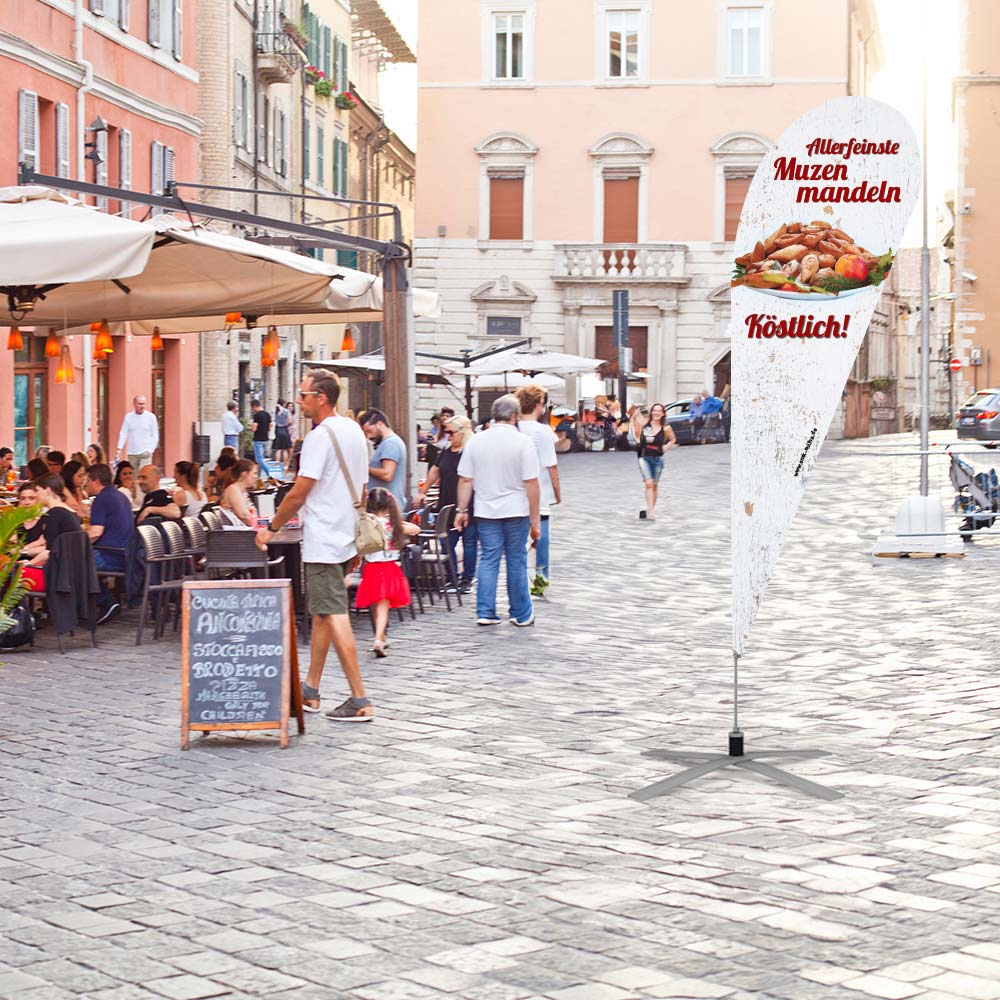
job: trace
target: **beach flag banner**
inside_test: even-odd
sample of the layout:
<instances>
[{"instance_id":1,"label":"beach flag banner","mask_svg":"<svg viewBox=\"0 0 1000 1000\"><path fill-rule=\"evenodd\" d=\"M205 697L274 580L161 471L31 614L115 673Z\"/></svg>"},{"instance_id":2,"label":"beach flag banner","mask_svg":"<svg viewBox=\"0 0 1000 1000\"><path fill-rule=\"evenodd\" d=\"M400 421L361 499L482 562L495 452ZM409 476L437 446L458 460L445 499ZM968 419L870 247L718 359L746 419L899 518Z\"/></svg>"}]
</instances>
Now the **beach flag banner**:
<instances>
[{"instance_id":1,"label":"beach flag banner","mask_svg":"<svg viewBox=\"0 0 1000 1000\"><path fill-rule=\"evenodd\" d=\"M892 106L867 98L851 97L829 101L803 115L786 130L756 171L742 210L734 262L731 322L732 362L732 599L734 652L740 656L778 560L787 529L797 512L808 476L817 459L917 199L921 180L921 159L915 135L905 118Z\"/></svg>"}]
</instances>

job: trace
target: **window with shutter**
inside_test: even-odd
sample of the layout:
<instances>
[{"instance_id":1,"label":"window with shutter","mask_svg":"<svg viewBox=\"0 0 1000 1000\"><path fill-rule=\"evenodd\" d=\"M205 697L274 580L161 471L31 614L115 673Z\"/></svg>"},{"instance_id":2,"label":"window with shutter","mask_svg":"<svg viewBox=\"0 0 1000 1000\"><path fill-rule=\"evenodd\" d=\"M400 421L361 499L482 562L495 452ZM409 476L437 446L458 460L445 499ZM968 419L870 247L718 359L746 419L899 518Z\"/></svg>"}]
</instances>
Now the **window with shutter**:
<instances>
[{"instance_id":1,"label":"window with shutter","mask_svg":"<svg viewBox=\"0 0 1000 1000\"><path fill-rule=\"evenodd\" d=\"M742 176L731 175L725 177L725 224L724 239L728 241L736 239L742 208L752 180L752 173Z\"/></svg>"},{"instance_id":2,"label":"window with shutter","mask_svg":"<svg viewBox=\"0 0 1000 1000\"><path fill-rule=\"evenodd\" d=\"M95 132L95 150L98 156L98 160L95 164L94 175L95 183L106 186L108 182L108 165L109 135L108 131ZM102 211L108 211L108 197L98 196L96 200L98 208Z\"/></svg>"},{"instance_id":3,"label":"window with shutter","mask_svg":"<svg viewBox=\"0 0 1000 1000\"><path fill-rule=\"evenodd\" d=\"M323 26L323 60L322 69L328 80L335 80L332 74L331 61L331 28Z\"/></svg>"},{"instance_id":4,"label":"window with shutter","mask_svg":"<svg viewBox=\"0 0 1000 1000\"><path fill-rule=\"evenodd\" d=\"M489 188L490 204L490 225L489 240L523 240L523 216L524 176L515 177L509 176L491 176Z\"/></svg>"},{"instance_id":5,"label":"window with shutter","mask_svg":"<svg viewBox=\"0 0 1000 1000\"><path fill-rule=\"evenodd\" d=\"M244 146L245 131L244 108L243 104L245 88L245 78L242 73L237 70L234 75L233 135L235 146Z\"/></svg>"},{"instance_id":6,"label":"window with shutter","mask_svg":"<svg viewBox=\"0 0 1000 1000\"><path fill-rule=\"evenodd\" d=\"M286 157L287 135L287 117L283 111L279 110L276 113L276 118L275 133L276 137L275 166L279 174L283 176L287 175L288 167Z\"/></svg>"},{"instance_id":7,"label":"window with shutter","mask_svg":"<svg viewBox=\"0 0 1000 1000\"><path fill-rule=\"evenodd\" d=\"M38 98L35 92L21 89L19 93L19 109L18 156L19 162L32 169L36 169L38 165Z\"/></svg>"},{"instance_id":8,"label":"window with shutter","mask_svg":"<svg viewBox=\"0 0 1000 1000\"><path fill-rule=\"evenodd\" d=\"M161 0L148 0L148 24L147 37L150 45L156 47L160 47L161 43Z\"/></svg>"},{"instance_id":9,"label":"window with shutter","mask_svg":"<svg viewBox=\"0 0 1000 1000\"><path fill-rule=\"evenodd\" d=\"M316 136L316 144L317 148L316 153L316 181L318 185L325 186L325 129L317 125Z\"/></svg>"},{"instance_id":10,"label":"window with shutter","mask_svg":"<svg viewBox=\"0 0 1000 1000\"><path fill-rule=\"evenodd\" d=\"M340 64L341 78L337 85L338 91L343 92L347 91L349 87L349 52L347 42L342 41L340 47L341 51L340 56Z\"/></svg>"},{"instance_id":11,"label":"window with shutter","mask_svg":"<svg viewBox=\"0 0 1000 1000\"><path fill-rule=\"evenodd\" d=\"M303 134L302 165L303 178L307 181L310 177L311 159L311 124L308 114L304 118Z\"/></svg>"},{"instance_id":12,"label":"window with shutter","mask_svg":"<svg viewBox=\"0 0 1000 1000\"><path fill-rule=\"evenodd\" d=\"M130 12L131 0L118 0L119 5L118 16L118 23L120 28L124 31L129 31L130 27Z\"/></svg>"},{"instance_id":13,"label":"window with shutter","mask_svg":"<svg viewBox=\"0 0 1000 1000\"><path fill-rule=\"evenodd\" d=\"M183 0L173 0L172 21L172 53L174 58L179 61L183 58Z\"/></svg>"},{"instance_id":14,"label":"window with shutter","mask_svg":"<svg viewBox=\"0 0 1000 1000\"><path fill-rule=\"evenodd\" d=\"M103 16L105 11L104 8L105 7L104 0L90 0L90 9L92 13L98 16Z\"/></svg>"},{"instance_id":15,"label":"window with shutter","mask_svg":"<svg viewBox=\"0 0 1000 1000\"><path fill-rule=\"evenodd\" d=\"M340 186L340 193L341 197L348 197L348 144L345 140L340 142L341 147L340 166L341 171Z\"/></svg>"},{"instance_id":16,"label":"window with shutter","mask_svg":"<svg viewBox=\"0 0 1000 1000\"><path fill-rule=\"evenodd\" d=\"M132 190L132 136L130 130L122 129L119 133L119 186L126 190ZM127 217L131 216L132 204L123 200L120 205L121 214Z\"/></svg>"},{"instance_id":17,"label":"window with shutter","mask_svg":"<svg viewBox=\"0 0 1000 1000\"><path fill-rule=\"evenodd\" d=\"M339 187L340 169L340 140L334 137L333 144L333 165L331 189L333 194L336 196L341 194Z\"/></svg>"},{"instance_id":18,"label":"window with shutter","mask_svg":"<svg viewBox=\"0 0 1000 1000\"><path fill-rule=\"evenodd\" d=\"M335 35L333 39L332 66L332 74L329 78L338 94L340 91L341 65L341 60L340 56L341 50L341 39L339 35Z\"/></svg>"},{"instance_id":19,"label":"window with shutter","mask_svg":"<svg viewBox=\"0 0 1000 1000\"><path fill-rule=\"evenodd\" d=\"M153 141L151 145L151 194L156 195L163 195L163 152L165 147L157 141Z\"/></svg>"},{"instance_id":20,"label":"window with shutter","mask_svg":"<svg viewBox=\"0 0 1000 1000\"><path fill-rule=\"evenodd\" d=\"M70 128L69 107L63 103L58 103L55 108L57 176L70 178Z\"/></svg>"},{"instance_id":21,"label":"window with shutter","mask_svg":"<svg viewBox=\"0 0 1000 1000\"><path fill-rule=\"evenodd\" d=\"M167 185L172 183L175 178L175 152L173 148L164 147L164 165L163 169L164 183L164 193L166 193Z\"/></svg>"}]
</instances>

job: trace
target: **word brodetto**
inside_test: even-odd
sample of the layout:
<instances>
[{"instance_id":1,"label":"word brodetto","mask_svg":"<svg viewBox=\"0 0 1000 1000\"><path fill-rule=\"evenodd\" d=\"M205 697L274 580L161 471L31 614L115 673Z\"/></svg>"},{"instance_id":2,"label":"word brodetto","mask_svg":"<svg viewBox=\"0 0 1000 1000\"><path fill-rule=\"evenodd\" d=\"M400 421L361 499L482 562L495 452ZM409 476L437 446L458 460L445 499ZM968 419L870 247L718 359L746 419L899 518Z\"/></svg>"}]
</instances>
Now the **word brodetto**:
<instances>
[{"instance_id":1,"label":"word brodetto","mask_svg":"<svg viewBox=\"0 0 1000 1000\"><path fill-rule=\"evenodd\" d=\"M775 315L751 314L744 320L748 328L748 339L846 339L851 315L844 315L840 320L832 316L818 321L811 315L779 320Z\"/></svg>"}]
</instances>

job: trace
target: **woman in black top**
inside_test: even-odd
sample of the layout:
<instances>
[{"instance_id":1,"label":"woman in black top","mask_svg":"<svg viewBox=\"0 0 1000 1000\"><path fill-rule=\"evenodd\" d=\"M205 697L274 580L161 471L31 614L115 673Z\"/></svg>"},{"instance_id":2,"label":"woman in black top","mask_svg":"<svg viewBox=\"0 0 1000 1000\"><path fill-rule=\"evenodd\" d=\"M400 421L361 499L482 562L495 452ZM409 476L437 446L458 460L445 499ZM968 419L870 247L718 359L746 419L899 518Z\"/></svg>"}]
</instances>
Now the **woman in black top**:
<instances>
[{"instance_id":1,"label":"woman in black top","mask_svg":"<svg viewBox=\"0 0 1000 1000\"><path fill-rule=\"evenodd\" d=\"M637 441L639 470L644 482L646 501L645 519L655 520L655 507L658 497L658 484L663 468L663 457L666 451L676 446L676 437L673 430L666 421L666 412L663 404L657 403L651 406L647 420L643 421L639 410L633 413L633 432Z\"/></svg>"},{"instance_id":2,"label":"woman in black top","mask_svg":"<svg viewBox=\"0 0 1000 1000\"><path fill-rule=\"evenodd\" d=\"M62 477L57 475L49 475L41 480L36 487L37 498L47 509L42 522L45 547L32 557L23 571L23 578L30 589L40 592L45 591L44 569L56 540L61 534L83 530L80 519L67 503L67 489Z\"/></svg>"},{"instance_id":3,"label":"woman in black top","mask_svg":"<svg viewBox=\"0 0 1000 1000\"><path fill-rule=\"evenodd\" d=\"M436 482L440 485L437 507L439 511L448 506L458 506L458 467L464 446L471 438L473 432L471 421L465 416L453 416L445 425L445 440L450 445L439 453L435 466L429 469L424 489L414 497L416 505L422 506L429 491ZM470 592L475 575L477 560L478 534L473 515L474 496L470 501L469 518L466 528L461 532L453 528L449 530L451 557L450 571L453 585L465 593ZM458 540L462 540L463 555L461 576L459 577L456 549Z\"/></svg>"}]
</instances>

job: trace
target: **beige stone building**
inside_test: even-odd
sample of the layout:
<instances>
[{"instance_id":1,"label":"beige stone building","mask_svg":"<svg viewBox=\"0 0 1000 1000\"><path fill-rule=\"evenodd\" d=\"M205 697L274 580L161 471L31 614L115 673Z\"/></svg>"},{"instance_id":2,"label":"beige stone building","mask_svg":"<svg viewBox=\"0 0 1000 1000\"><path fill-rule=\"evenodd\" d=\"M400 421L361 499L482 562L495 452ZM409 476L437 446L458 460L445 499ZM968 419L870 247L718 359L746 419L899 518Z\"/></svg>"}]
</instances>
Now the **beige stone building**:
<instances>
[{"instance_id":1,"label":"beige stone building","mask_svg":"<svg viewBox=\"0 0 1000 1000\"><path fill-rule=\"evenodd\" d=\"M1000 6L990 0L962 0L960 6L959 73L954 82L953 95L958 147L954 242L955 352L965 364L960 375L958 401L977 389L1000 385L1000 288L991 273L1000 223L1000 196L994 172L1000 157L1000 130L997 123L997 108L1000 101L1000 54L996 42L1000 29Z\"/></svg>"},{"instance_id":2,"label":"beige stone building","mask_svg":"<svg viewBox=\"0 0 1000 1000\"><path fill-rule=\"evenodd\" d=\"M719 391L729 379L729 277L740 208L754 170L783 129L800 114L827 99L863 90L878 55L877 26L870 2L831 0L818 19L814 7L791 0L718 0L687 6L680 31L675 5L654 0L483 0L479 4L426 0L421 3L419 81L420 171L416 219L416 282L441 293L442 319L416 322L416 348L451 353L526 337L550 349L606 358L612 357L612 290L629 289L633 368L648 375L647 399L671 402L705 387ZM568 380L568 403L593 392L595 385ZM421 415L442 400L440 395L424 394Z\"/></svg>"},{"instance_id":3,"label":"beige stone building","mask_svg":"<svg viewBox=\"0 0 1000 1000\"><path fill-rule=\"evenodd\" d=\"M201 0L199 5L198 68L200 74L199 114L204 123L201 138L201 182L211 185L252 189L265 193L253 194L205 190L199 194L205 201L234 210L289 219L300 219L299 202L279 195L301 190L305 162L302 155L304 88L304 71L313 41L307 34L308 9L297 0ZM267 329L248 328L246 323L201 337L201 429L212 436L213 450L221 442L220 419L229 399L239 399L241 416L249 416L251 397L258 397L272 410L278 398L288 398L297 382L296 365L299 349L299 327L279 327L281 350L278 365L268 368L261 367L261 341ZM254 237L253 227L236 227L238 235Z\"/></svg>"}]
</instances>

